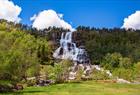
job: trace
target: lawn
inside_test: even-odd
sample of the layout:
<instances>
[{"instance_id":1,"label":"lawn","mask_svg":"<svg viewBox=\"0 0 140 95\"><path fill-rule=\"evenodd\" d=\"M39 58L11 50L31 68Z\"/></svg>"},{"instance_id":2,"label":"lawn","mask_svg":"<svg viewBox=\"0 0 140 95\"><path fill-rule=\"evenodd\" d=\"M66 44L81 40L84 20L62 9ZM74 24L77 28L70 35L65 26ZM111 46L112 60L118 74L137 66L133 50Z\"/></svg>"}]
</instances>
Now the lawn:
<instances>
[{"instance_id":1,"label":"lawn","mask_svg":"<svg viewBox=\"0 0 140 95\"><path fill-rule=\"evenodd\" d=\"M24 89L24 90L14 93L6 93L0 94L1 95L140 95L140 85L136 84L125 84L109 83L101 83L93 81L86 81L88 82L74 83L58 84L45 87L29 87Z\"/></svg>"}]
</instances>

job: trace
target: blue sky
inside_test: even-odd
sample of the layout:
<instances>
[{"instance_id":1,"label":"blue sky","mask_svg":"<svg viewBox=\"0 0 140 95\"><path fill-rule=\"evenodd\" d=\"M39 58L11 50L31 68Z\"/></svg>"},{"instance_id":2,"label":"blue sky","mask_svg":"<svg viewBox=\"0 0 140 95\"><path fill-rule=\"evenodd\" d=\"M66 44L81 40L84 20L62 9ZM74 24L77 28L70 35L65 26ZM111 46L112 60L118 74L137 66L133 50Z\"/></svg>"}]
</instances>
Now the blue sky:
<instances>
[{"instance_id":1,"label":"blue sky","mask_svg":"<svg viewBox=\"0 0 140 95\"><path fill-rule=\"evenodd\" d=\"M31 18L34 14L38 14L41 11L51 9L55 10L57 13L61 13L64 14L64 20L72 24L73 27L76 27L80 25L95 27L106 27L110 28L115 27L121 27L123 23L124 18L125 18L134 13L136 12L134 11L140 10L140 0L12 0L13 2L22 8L22 12L21 12L20 16L22 19L22 21L21 22L25 24L31 25L30 16Z\"/></svg>"}]
</instances>

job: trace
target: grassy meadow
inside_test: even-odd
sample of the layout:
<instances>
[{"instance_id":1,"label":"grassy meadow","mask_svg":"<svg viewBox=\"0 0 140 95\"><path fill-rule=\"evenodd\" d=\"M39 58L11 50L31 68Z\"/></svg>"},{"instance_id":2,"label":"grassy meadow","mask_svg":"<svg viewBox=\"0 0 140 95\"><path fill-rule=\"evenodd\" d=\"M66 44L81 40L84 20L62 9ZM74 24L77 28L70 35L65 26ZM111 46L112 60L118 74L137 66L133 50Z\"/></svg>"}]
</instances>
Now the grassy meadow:
<instances>
[{"instance_id":1,"label":"grassy meadow","mask_svg":"<svg viewBox=\"0 0 140 95\"><path fill-rule=\"evenodd\" d=\"M74 83L70 83L58 84L45 87L28 87L21 91L20 91L13 93L6 93L0 94L1 95L140 95L140 85L136 84L125 84L109 83L104 83L92 81L86 81L88 82Z\"/></svg>"}]
</instances>

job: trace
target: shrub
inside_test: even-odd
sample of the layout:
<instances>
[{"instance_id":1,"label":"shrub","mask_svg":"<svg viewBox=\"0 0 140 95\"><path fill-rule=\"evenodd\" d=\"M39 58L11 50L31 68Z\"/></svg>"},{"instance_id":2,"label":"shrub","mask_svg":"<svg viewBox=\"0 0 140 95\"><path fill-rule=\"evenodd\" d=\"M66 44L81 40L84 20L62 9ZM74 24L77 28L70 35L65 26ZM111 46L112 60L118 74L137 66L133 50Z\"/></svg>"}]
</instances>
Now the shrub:
<instances>
[{"instance_id":1,"label":"shrub","mask_svg":"<svg viewBox=\"0 0 140 95\"><path fill-rule=\"evenodd\" d=\"M80 82L82 78L83 72L85 72L81 69L83 68L78 67L78 69L76 73L76 78L75 82Z\"/></svg>"},{"instance_id":2,"label":"shrub","mask_svg":"<svg viewBox=\"0 0 140 95\"><path fill-rule=\"evenodd\" d=\"M135 76L135 72L132 67L132 69L119 68L115 68L117 69L113 70L113 75L118 77L121 78L122 78L126 80L132 81L134 78Z\"/></svg>"},{"instance_id":3,"label":"shrub","mask_svg":"<svg viewBox=\"0 0 140 95\"><path fill-rule=\"evenodd\" d=\"M38 63L37 50L36 39L32 36L23 32L17 32L13 31L11 32L1 32L0 36L5 35L2 42L1 40L0 43L0 61L0 68L4 68L1 70L0 71L0 79L7 80L11 80L15 82L21 81L24 78L26 78L26 72L29 68L33 67L37 67Z\"/></svg>"},{"instance_id":4,"label":"shrub","mask_svg":"<svg viewBox=\"0 0 140 95\"><path fill-rule=\"evenodd\" d=\"M106 55L103 59L101 63L101 64L104 68L112 71L116 68L120 68L131 69L129 68L133 67L133 63L131 58L126 57L122 57L121 54L117 53L110 54L110 53Z\"/></svg>"},{"instance_id":5,"label":"shrub","mask_svg":"<svg viewBox=\"0 0 140 95\"><path fill-rule=\"evenodd\" d=\"M53 80L57 83L62 83L67 81L68 80L69 72L69 68L71 67L72 63L72 62L68 60L64 60L58 63L55 63L54 66L50 66L52 65L46 67L46 76L48 76L48 79L52 79Z\"/></svg>"},{"instance_id":6,"label":"shrub","mask_svg":"<svg viewBox=\"0 0 140 95\"><path fill-rule=\"evenodd\" d=\"M139 81L140 83L140 62L138 62L138 63L134 65L135 71L135 80Z\"/></svg>"},{"instance_id":7,"label":"shrub","mask_svg":"<svg viewBox=\"0 0 140 95\"><path fill-rule=\"evenodd\" d=\"M109 75L107 73L103 71L99 71L94 69L92 72L91 77L93 80L103 80L110 79Z\"/></svg>"},{"instance_id":8,"label":"shrub","mask_svg":"<svg viewBox=\"0 0 140 95\"><path fill-rule=\"evenodd\" d=\"M0 80L0 92L7 92L12 91L13 87L13 85L10 81Z\"/></svg>"},{"instance_id":9,"label":"shrub","mask_svg":"<svg viewBox=\"0 0 140 95\"><path fill-rule=\"evenodd\" d=\"M124 68L128 69L132 67L133 64L131 59L126 57L122 58L121 58L119 62L119 66L120 68Z\"/></svg>"},{"instance_id":10,"label":"shrub","mask_svg":"<svg viewBox=\"0 0 140 95\"><path fill-rule=\"evenodd\" d=\"M108 53L103 59L101 63L101 64L104 68L109 70L113 70L113 68L115 68L119 67L119 63L121 58L122 58L121 54L117 53L113 53L113 54Z\"/></svg>"}]
</instances>

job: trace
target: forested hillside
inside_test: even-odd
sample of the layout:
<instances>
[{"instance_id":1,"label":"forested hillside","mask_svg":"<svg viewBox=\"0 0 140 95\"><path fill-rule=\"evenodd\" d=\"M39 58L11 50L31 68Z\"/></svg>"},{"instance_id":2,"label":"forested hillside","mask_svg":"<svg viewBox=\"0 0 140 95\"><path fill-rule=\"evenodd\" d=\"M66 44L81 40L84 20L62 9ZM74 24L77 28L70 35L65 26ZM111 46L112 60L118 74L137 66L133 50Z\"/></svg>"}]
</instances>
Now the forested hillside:
<instances>
[{"instance_id":1,"label":"forested hillside","mask_svg":"<svg viewBox=\"0 0 140 95\"><path fill-rule=\"evenodd\" d=\"M57 60L52 57L52 55L55 49L58 48L61 35L62 32L66 32L68 31L61 28L55 28L55 27L42 30L38 30L29 26L8 22L4 20L0 20L0 83L1 87L5 86L10 88L9 85L14 85L17 83L28 83L28 77L39 77L42 73L45 74L47 79L52 79L57 82L65 82L67 78L68 72L68 67L72 65L72 62L67 60ZM106 69L110 70L114 75L131 81L135 80L139 80L140 76L140 30L134 30L130 29L128 30L116 28L112 29L105 29L107 28L99 29L81 26L79 26L73 34L73 40L77 45L79 47L84 47L88 53L90 59L92 64L97 64ZM91 79L106 79L109 77L97 71ZM77 77L77 81L81 80L80 73ZM33 82L29 82L29 86L35 83ZM9 84L7 85L4 84Z\"/></svg>"},{"instance_id":2,"label":"forested hillside","mask_svg":"<svg viewBox=\"0 0 140 95\"><path fill-rule=\"evenodd\" d=\"M140 60L140 30L134 30L130 29L128 30L116 28L112 29L108 29L104 28L102 29L98 29L86 27L80 27L82 26L78 27L76 32L75 33L75 41L80 44L84 45L89 54L92 61L94 63L100 64L101 59L108 53L114 53L116 52L121 54L122 56L131 58L135 62Z\"/></svg>"}]
</instances>

